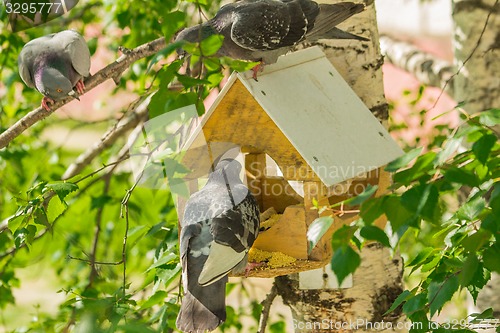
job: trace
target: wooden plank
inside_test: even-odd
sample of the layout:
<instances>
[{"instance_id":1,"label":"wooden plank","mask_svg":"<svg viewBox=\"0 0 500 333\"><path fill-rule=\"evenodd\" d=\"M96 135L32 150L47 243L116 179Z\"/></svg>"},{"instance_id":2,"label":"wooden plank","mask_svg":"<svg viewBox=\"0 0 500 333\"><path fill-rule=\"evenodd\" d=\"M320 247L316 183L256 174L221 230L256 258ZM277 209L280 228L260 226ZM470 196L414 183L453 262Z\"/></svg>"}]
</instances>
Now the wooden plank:
<instances>
[{"instance_id":1,"label":"wooden plank","mask_svg":"<svg viewBox=\"0 0 500 333\"><path fill-rule=\"evenodd\" d=\"M247 183L248 188L255 198L259 206L261 212L265 211L268 208L264 208L263 201L262 179L265 177L266 161L266 155L263 153L250 153L245 155L245 168Z\"/></svg>"},{"instance_id":2,"label":"wooden plank","mask_svg":"<svg viewBox=\"0 0 500 333\"><path fill-rule=\"evenodd\" d=\"M269 229L260 233L253 245L253 247L264 251L273 252L280 252L298 259L307 259L307 247L305 219L303 206L290 206L285 211L278 221Z\"/></svg>"},{"instance_id":3,"label":"wooden plank","mask_svg":"<svg viewBox=\"0 0 500 333\"><path fill-rule=\"evenodd\" d=\"M279 276L288 275L294 273L316 269L323 267L329 263L329 260L322 261L302 260L298 260L289 266L275 268L271 268L264 266L258 267L252 270L245 275L245 273L239 274L238 275L230 274L230 276L235 277L244 277L242 276L250 277L267 278L271 278Z\"/></svg>"},{"instance_id":4,"label":"wooden plank","mask_svg":"<svg viewBox=\"0 0 500 333\"><path fill-rule=\"evenodd\" d=\"M292 205L303 204L303 198L295 192L295 191L287 181L282 177L275 176L273 177L264 177L261 182L263 210L273 207L278 213L283 213L287 207Z\"/></svg>"}]
</instances>

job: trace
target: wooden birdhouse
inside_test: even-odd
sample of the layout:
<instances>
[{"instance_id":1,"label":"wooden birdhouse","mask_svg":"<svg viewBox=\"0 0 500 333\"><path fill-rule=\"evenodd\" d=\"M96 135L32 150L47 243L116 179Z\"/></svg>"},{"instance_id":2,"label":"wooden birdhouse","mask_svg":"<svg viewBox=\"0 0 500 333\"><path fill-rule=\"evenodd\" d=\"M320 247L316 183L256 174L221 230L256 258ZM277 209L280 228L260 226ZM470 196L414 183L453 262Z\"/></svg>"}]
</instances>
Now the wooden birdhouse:
<instances>
[{"instance_id":1,"label":"wooden birdhouse","mask_svg":"<svg viewBox=\"0 0 500 333\"><path fill-rule=\"evenodd\" d=\"M335 230L357 218L357 213L348 213L336 217L332 227L314 249L308 255L307 228L318 216L318 209L311 209L315 200L319 206L327 206L361 193L368 184L379 185L379 193L389 186L389 178L380 167L401 155L402 151L384 128L347 84L318 47L312 47L280 58L276 64L267 66L255 82L251 73L233 73L213 104L183 149L182 164L192 171L189 175L193 180L209 171L214 160L231 148L239 147L243 153L247 183L264 213L261 231L251 251L263 256L277 255L268 259L268 266L250 272L250 276L270 277L322 267L331 260L330 239ZM280 258L292 258L288 263L280 264ZM274 161L277 166L277 172L271 172ZM189 190L196 191L199 184L194 184ZM331 211L324 211L319 215L329 215Z\"/></svg>"}]
</instances>

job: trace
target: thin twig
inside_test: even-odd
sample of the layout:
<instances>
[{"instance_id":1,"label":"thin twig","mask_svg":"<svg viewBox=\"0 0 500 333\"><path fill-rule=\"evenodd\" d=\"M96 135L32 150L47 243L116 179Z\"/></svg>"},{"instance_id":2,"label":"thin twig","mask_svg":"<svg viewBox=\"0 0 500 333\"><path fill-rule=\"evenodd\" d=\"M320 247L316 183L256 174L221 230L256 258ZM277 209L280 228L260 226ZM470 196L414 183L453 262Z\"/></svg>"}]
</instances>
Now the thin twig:
<instances>
[{"instance_id":1,"label":"thin twig","mask_svg":"<svg viewBox=\"0 0 500 333\"><path fill-rule=\"evenodd\" d=\"M123 260L121 260L117 262L109 262L95 261L92 263L99 265L108 265L112 266L121 265L123 262ZM92 264L91 260L90 259L86 259L70 256L72 255L67 255L67 259L75 260L84 262L90 264L88 265Z\"/></svg>"},{"instance_id":2,"label":"thin twig","mask_svg":"<svg viewBox=\"0 0 500 333\"><path fill-rule=\"evenodd\" d=\"M259 327L257 333L264 333L267 325L268 317L269 319L270 309L272 304L277 295L277 288L275 283L274 282L270 292L262 302L263 309L259 320Z\"/></svg>"},{"instance_id":3,"label":"thin twig","mask_svg":"<svg viewBox=\"0 0 500 333\"><path fill-rule=\"evenodd\" d=\"M96 265L96 261L97 249L100 237L101 228L102 222L102 217L104 209L104 204L98 208L96 213L95 222L95 226L94 237L92 247L90 254L90 263L91 269L89 277L89 282L87 288L91 287L95 279L98 275ZM109 191L112 173L114 168L108 172L103 178L105 184L103 191L103 197L107 195Z\"/></svg>"}]
</instances>

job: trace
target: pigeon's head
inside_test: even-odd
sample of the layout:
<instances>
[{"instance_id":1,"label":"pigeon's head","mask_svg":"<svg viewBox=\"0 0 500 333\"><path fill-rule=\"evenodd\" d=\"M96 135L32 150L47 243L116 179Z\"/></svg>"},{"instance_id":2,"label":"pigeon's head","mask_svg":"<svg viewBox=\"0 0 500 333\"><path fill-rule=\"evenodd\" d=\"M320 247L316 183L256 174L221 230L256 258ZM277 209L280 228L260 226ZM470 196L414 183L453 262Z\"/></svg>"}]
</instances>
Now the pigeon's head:
<instances>
[{"instance_id":1,"label":"pigeon's head","mask_svg":"<svg viewBox=\"0 0 500 333\"><path fill-rule=\"evenodd\" d=\"M35 75L34 79L36 87L43 95L55 100L60 100L68 96L68 95L76 98L74 94L73 87L69 79L63 75L60 71L54 68L50 67L46 67L37 74L39 75Z\"/></svg>"},{"instance_id":2,"label":"pigeon's head","mask_svg":"<svg viewBox=\"0 0 500 333\"><path fill-rule=\"evenodd\" d=\"M211 25L206 24L199 25L184 29L179 32L175 38L175 42L179 42L196 43L201 41L213 35L217 34L217 32ZM180 55L185 55L186 53L182 48L178 48L176 52Z\"/></svg>"},{"instance_id":3,"label":"pigeon's head","mask_svg":"<svg viewBox=\"0 0 500 333\"><path fill-rule=\"evenodd\" d=\"M242 169L241 165L238 161L228 158L217 161L216 162L215 170L212 173L209 178L216 181L222 181L229 184L235 184L241 182L240 177L240 173Z\"/></svg>"}]
</instances>

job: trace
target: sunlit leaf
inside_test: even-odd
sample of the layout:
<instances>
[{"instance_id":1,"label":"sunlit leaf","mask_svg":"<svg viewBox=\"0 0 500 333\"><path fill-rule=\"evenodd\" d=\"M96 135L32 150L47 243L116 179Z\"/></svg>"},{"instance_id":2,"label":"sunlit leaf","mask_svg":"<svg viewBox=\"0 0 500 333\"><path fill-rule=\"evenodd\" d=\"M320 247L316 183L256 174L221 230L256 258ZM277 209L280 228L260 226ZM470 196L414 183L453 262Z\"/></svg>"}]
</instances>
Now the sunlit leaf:
<instances>
[{"instance_id":1,"label":"sunlit leaf","mask_svg":"<svg viewBox=\"0 0 500 333\"><path fill-rule=\"evenodd\" d=\"M418 156L419 156L421 152L423 149L423 147L419 147L414 149L413 149L406 153L402 156L392 161L385 167L385 171L392 172L394 172L402 168L407 166L410 162Z\"/></svg>"},{"instance_id":2,"label":"sunlit leaf","mask_svg":"<svg viewBox=\"0 0 500 333\"><path fill-rule=\"evenodd\" d=\"M319 241L334 222L333 218L330 216L326 216L324 217L320 217L314 220L308 228L307 233L307 237L309 246L308 250L309 254Z\"/></svg>"}]
</instances>

